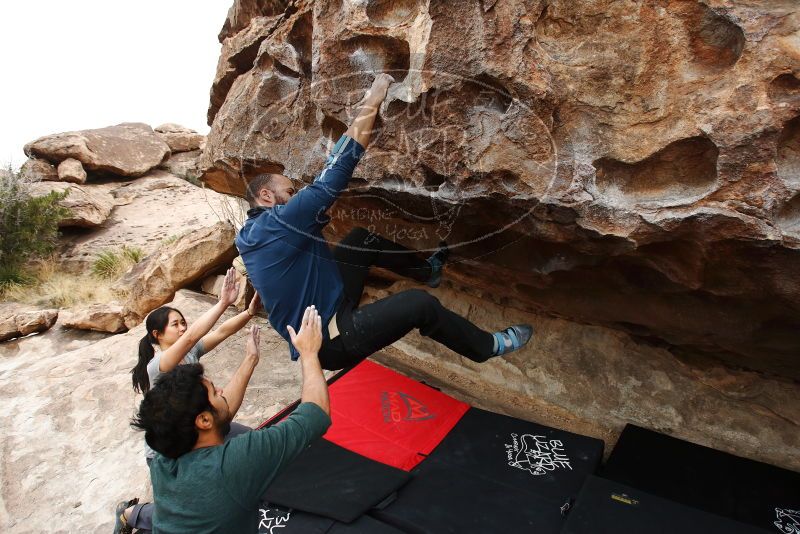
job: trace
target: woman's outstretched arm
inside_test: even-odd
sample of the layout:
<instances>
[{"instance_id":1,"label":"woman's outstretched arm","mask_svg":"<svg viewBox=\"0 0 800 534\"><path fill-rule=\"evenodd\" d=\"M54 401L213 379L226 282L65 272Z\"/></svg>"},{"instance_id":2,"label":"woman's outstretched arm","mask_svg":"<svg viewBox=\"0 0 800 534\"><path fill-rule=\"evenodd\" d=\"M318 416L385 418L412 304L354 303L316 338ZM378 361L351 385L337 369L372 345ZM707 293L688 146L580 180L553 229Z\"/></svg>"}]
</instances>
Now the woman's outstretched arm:
<instances>
[{"instance_id":1,"label":"woman's outstretched arm","mask_svg":"<svg viewBox=\"0 0 800 534\"><path fill-rule=\"evenodd\" d=\"M231 318L222 323L220 327L202 337L203 345L205 352L210 351L227 338L244 327L257 312L260 301L258 294L256 293L246 310Z\"/></svg>"},{"instance_id":2,"label":"woman's outstretched arm","mask_svg":"<svg viewBox=\"0 0 800 534\"><path fill-rule=\"evenodd\" d=\"M219 318L229 306L235 302L238 297L239 289L236 279L236 272L234 268L230 268L226 274L218 302L189 327L172 346L162 353L158 368L162 372L168 372L176 367L197 342L207 334Z\"/></svg>"}]
</instances>

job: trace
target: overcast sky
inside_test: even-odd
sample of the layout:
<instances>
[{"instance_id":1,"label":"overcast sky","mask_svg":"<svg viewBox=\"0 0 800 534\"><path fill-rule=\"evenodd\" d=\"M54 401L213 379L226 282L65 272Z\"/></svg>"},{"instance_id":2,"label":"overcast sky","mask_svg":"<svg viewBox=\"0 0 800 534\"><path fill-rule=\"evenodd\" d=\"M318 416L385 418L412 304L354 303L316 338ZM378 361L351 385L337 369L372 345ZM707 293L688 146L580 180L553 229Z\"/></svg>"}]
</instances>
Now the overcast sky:
<instances>
[{"instance_id":1,"label":"overcast sky","mask_svg":"<svg viewBox=\"0 0 800 534\"><path fill-rule=\"evenodd\" d=\"M110 0L3 0L0 4L0 99L3 107L0 130L0 167L11 161L18 167L25 159L22 148L25 143L43 135L65 131L102 127L123 122L145 122L154 127L167 122L174 122L207 134L206 117L209 91L221 48L217 36L233 0L140 0L136 2L121 2Z\"/></svg>"}]
</instances>

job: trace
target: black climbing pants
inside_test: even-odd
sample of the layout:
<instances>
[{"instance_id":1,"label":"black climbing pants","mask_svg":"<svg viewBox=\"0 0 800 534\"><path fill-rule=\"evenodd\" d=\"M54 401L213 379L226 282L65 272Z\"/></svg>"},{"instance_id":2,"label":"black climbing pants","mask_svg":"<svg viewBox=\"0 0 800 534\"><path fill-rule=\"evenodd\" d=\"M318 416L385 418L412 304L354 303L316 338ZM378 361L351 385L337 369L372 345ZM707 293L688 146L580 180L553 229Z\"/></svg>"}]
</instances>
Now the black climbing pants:
<instances>
[{"instance_id":1,"label":"black climbing pants","mask_svg":"<svg viewBox=\"0 0 800 534\"><path fill-rule=\"evenodd\" d=\"M325 340L320 353L322 368L334 370L352 366L377 351L397 341L415 328L423 335L431 338L473 361L484 362L492 356L494 339L492 334L479 328L466 319L444 307L437 298L422 289L406 290L358 308L369 266L376 265L419 281L426 281L430 276L430 265L413 251L361 228L355 228L334 249L333 253L342 276L345 297L337 312L337 324L340 335L332 340Z\"/></svg>"}]
</instances>

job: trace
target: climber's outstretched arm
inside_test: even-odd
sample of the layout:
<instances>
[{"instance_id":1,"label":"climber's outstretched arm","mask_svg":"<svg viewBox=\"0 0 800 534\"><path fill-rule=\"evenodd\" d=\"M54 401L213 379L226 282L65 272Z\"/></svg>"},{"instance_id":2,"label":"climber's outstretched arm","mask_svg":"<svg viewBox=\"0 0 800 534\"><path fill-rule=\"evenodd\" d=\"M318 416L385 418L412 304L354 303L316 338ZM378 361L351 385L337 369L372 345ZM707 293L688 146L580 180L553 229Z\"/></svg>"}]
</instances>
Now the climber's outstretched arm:
<instances>
[{"instance_id":1,"label":"climber's outstretched arm","mask_svg":"<svg viewBox=\"0 0 800 534\"><path fill-rule=\"evenodd\" d=\"M394 78L390 74L381 73L375 79L371 87L366 94L357 116L344 134L359 143L362 147L366 148L370 140L376 115L387 94L390 84L394 82Z\"/></svg>"},{"instance_id":2,"label":"climber's outstretched arm","mask_svg":"<svg viewBox=\"0 0 800 534\"><path fill-rule=\"evenodd\" d=\"M346 187L371 137L376 114L387 93L389 86L394 80L389 74L379 74L366 94L357 116L346 132L337 142L327 160L324 168L313 183L299 191L284 205L275 207L274 212L283 222L293 228L310 231L326 221L325 213Z\"/></svg>"}]
</instances>

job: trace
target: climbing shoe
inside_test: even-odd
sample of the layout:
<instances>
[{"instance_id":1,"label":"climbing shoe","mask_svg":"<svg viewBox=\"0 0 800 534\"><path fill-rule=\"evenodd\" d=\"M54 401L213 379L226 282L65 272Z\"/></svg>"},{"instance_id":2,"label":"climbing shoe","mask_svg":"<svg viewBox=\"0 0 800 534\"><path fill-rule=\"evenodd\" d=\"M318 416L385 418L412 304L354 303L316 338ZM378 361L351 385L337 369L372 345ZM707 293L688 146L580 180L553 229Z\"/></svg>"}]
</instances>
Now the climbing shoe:
<instances>
[{"instance_id":1,"label":"climbing shoe","mask_svg":"<svg viewBox=\"0 0 800 534\"><path fill-rule=\"evenodd\" d=\"M427 259L431 269L431 274L429 280L427 281L427 285L432 288L436 288L440 285L443 269L449 255L449 249L446 242L442 241L440 243L437 251Z\"/></svg>"},{"instance_id":2,"label":"climbing shoe","mask_svg":"<svg viewBox=\"0 0 800 534\"><path fill-rule=\"evenodd\" d=\"M493 355L498 356L508 354L519 349L528 343L533 334L533 326L526 324L517 324L509 327L503 330L493 333L494 339L494 351Z\"/></svg>"},{"instance_id":3,"label":"climbing shoe","mask_svg":"<svg viewBox=\"0 0 800 534\"><path fill-rule=\"evenodd\" d=\"M133 528L129 526L125 518L124 513L128 508L135 505L139 502L138 498L126 501L120 501L117 505L115 512L115 524L113 532L115 534L132 534Z\"/></svg>"}]
</instances>

